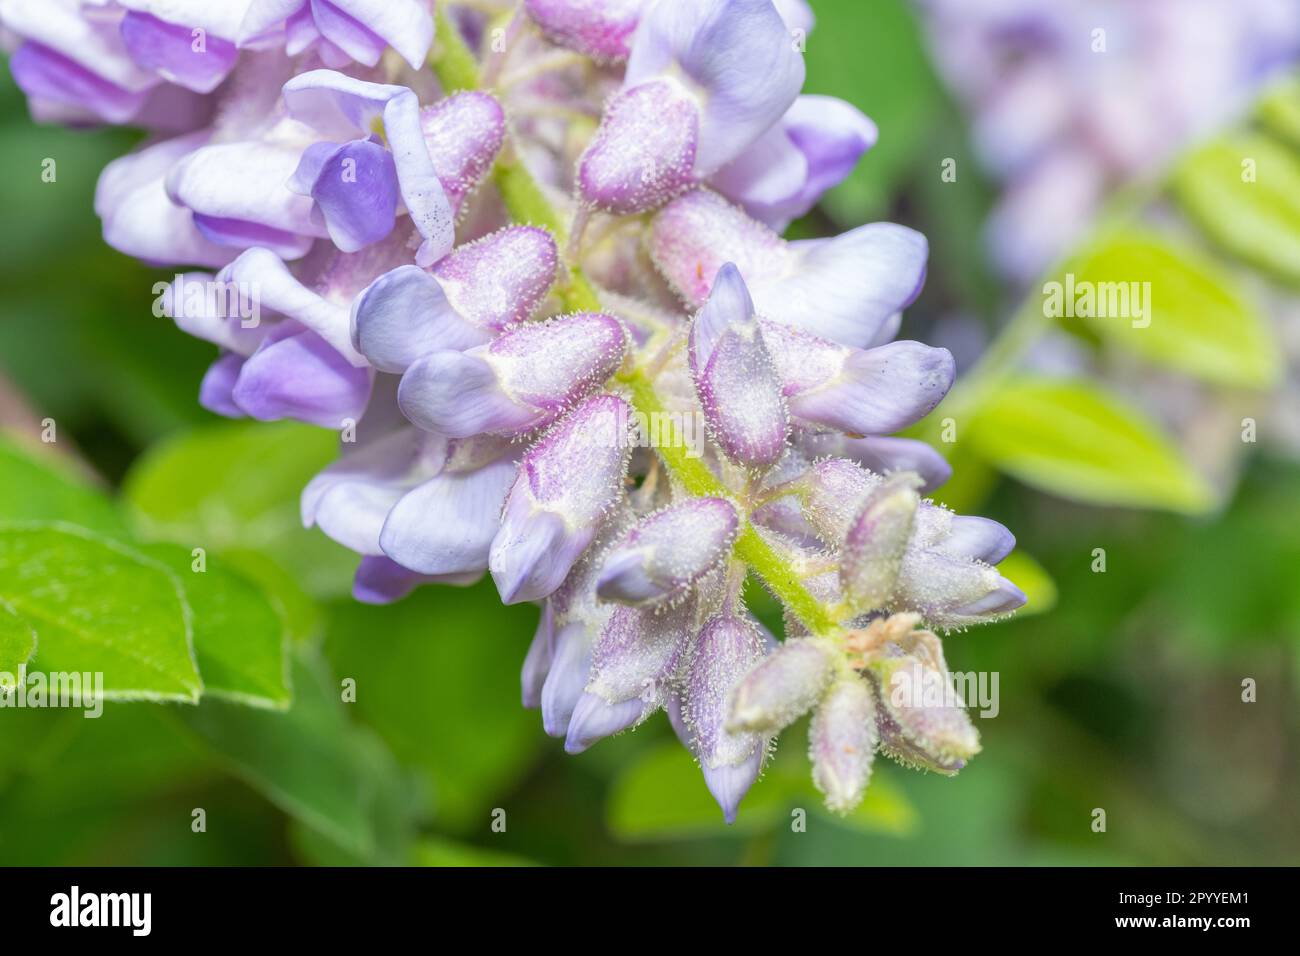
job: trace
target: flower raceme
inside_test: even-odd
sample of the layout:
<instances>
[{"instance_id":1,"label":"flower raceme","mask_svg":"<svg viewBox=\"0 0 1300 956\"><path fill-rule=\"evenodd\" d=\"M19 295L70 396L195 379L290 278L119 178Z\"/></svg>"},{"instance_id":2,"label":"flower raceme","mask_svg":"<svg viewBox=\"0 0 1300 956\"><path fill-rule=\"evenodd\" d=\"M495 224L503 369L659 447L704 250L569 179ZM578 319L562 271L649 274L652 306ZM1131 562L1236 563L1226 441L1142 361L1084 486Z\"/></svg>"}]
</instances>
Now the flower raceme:
<instances>
[{"instance_id":1,"label":"flower raceme","mask_svg":"<svg viewBox=\"0 0 1300 956\"><path fill-rule=\"evenodd\" d=\"M390 602L427 583L469 584L489 573L504 603L537 602L541 620L522 669L523 700L573 753L664 711L730 821L788 725L809 712L813 777L832 809L846 813L861 799L876 751L942 774L956 772L980 745L965 713L894 694L898 675L948 680L937 630L961 628L1011 613L1025 598L995 567L1015 542L998 523L956 515L922 497L951 473L928 445L895 436L934 409L954 381L949 353L894 337L925 276L927 241L907 227L877 222L829 239L788 243L778 233L848 172L877 137L873 124L845 102L802 94L802 42L813 16L802 0L533 0L433 5L425 0L232 1L219 12L197 0L0 0L15 75L38 119L140 124L156 136L103 171L94 203L110 245L150 263L185 268L171 297L176 324L221 350L199 389L201 403L224 416L297 420L342 431L341 455L303 490L302 519L361 555L354 591L360 601ZM785 607L782 643L745 606L745 580L763 583ZM205 281L254 293L262 320L250 323L219 296L185 297L183 290ZM707 442L688 451L675 421L703 421ZM669 422L648 442L637 421Z\"/></svg>"}]
</instances>

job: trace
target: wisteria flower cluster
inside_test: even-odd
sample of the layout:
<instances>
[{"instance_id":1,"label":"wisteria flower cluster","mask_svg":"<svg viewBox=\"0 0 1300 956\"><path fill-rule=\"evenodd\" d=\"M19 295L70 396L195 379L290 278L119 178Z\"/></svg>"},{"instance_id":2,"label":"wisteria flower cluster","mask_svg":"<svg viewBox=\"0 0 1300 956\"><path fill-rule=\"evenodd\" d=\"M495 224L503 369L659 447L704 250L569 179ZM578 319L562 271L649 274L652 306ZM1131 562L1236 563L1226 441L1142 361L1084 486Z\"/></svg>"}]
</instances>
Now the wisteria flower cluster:
<instances>
[{"instance_id":1,"label":"wisteria flower cluster","mask_svg":"<svg viewBox=\"0 0 1300 956\"><path fill-rule=\"evenodd\" d=\"M876 751L933 771L955 773L980 747L964 709L900 695L898 675L948 682L938 630L958 629L1012 612L1025 597L994 568L1015 543L999 523L955 514L921 497L950 474L935 450L894 434L926 416L953 384L949 353L893 337L925 278L926 239L901 225L872 223L831 239L788 243L779 233L848 172L877 137L872 123L844 101L800 94L811 11L798 0L527 0L518 5L397 0L0 0L14 75L41 119L145 125L156 136L103 171L95 201L108 243L149 263L219 271L181 272L166 298L177 325L221 348L200 389L203 405L226 416L304 421L343 432L340 457L303 491L302 518L362 556L354 588L360 601L393 601L424 582L471 583L489 572L504 603L540 602L541 622L522 670L523 698L573 753L665 710L730 821L781 731L809 711L814 777L831 807L845 812L861 799ZM743 586L752 576L785 606L785 642L779 643L745 607ZM261 320L239 308L250 293Z\"/></svg>"}]
</instances>

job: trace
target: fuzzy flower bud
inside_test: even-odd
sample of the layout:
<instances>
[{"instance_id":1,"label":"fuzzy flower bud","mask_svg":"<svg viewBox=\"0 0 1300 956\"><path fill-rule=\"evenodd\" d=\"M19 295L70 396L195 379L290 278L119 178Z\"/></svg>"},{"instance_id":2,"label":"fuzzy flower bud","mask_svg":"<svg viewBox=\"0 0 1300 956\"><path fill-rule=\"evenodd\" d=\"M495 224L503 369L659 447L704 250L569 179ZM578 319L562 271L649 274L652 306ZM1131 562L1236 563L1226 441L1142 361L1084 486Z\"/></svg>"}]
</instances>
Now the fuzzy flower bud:
<instances>
[{"instance_id":1,"label":"fuzzy flower bud","mask_svg":"<svg viewBox=\"0 0 1300 956\"><path fill-rule=\"evenodd\" d=\"M880 744L882 751L902 764L951 775L960 770L980 749L978 734L965 710L955 703L955 692L936 637L926 632L919 632L930 647L917 653L885 658L872 667L878 688Z\"/></svg>"},{"instance_id":2,"label":"fuzzy flower bud","mask_svg":"<svg viewBox=\"0 0 1300 956\"><path fill-rule=\"evenodd\" d=\"M894 591L905 551L912 534L914 519L920 502L917 492L922 482L914 473L902 472L888 477L871 493L845 538L841 563L841 582L846 597L859 612L872 610L887 605Z\"/></svg>"},{"instance_id":3,"label":"fuzzy flower bud","mask_svg":"<svg viewBox=\"0 0 1300 956\"><path fill-rule=\"evenodd\" d=\"M541 599L556 589L594 538L601 519L618 498L628 462L629 442L619 429L626 429L628 406L621 398L602 394L586 400L548 432L524 455L519 476L507 499L500 529L492 542L489 569L505 604Z\"/></svg>"},{"instance_id":4,"label":"fuzzy flower bud","mask_svg":"<svg viewBox=\"0 0 1300 956\"><path fill-rule=\"evenodd\" d=\"M703 577L718 566L734 542L740 519L733 504L722 498L692 498L647 516L635 526L607 553L597 583L596 595L603 600L632 605L655 605L670 603L684 595Z\"/></svg>"},{"instance_id":5,"label":"fuzzy flower bud","mask_svg":"<svg viewBox=\"0 0 1300 956\"><path fill-rule=\"evenodd\" d=\"M745 730L774 734L795 721L817 703L834 673L838 660L838 651L832 643L818 638L801 638L784 642L775 652L752 669L737 686L732 696L726 727L733 732Z\"/></svg>"},{"instance_id":6,"label":"fuzzy flower bud","mask_svg":"<svg viewBox=\"0 0 1300 956\"><path fill-rule=\"evenodd\" d=\"M788 420L779 381L754 313L753 303L736 267L727 265L719 272L712 294L691 325L690 360L697 391L707 421L716 440L733 460L748 467L763 468L774 464L785 451Z\"/></svg>"},{"instance_id":7,"label":"fuzzy flower bud","mask_svg":"<svg viewBox=\"0 0 1300 956\"><path fill-rule=\"evenodd\" d=\"M827 805L833 811L846 814L860 803L869 780L878 739L875 693L865 680L855 675L835 680L821 701L810 725L810 751L814 782L825 797Z\"/></svg>"}]
</instances>

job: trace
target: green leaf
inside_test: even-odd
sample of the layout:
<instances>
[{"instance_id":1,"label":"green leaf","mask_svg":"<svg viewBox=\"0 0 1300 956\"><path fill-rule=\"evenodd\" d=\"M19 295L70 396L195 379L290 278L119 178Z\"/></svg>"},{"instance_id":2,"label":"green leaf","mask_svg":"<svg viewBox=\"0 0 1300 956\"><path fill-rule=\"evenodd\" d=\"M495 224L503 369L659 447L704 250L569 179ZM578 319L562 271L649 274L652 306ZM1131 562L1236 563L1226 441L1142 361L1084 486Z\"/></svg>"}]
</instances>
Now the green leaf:
<instances>
[{"instance_id":1,"label":"green leaf","mask_svg":"<svg viewBox=\"0 0 1300 956\"><path fill-rule=\"evenodd\" d=\"M735 824L727 825L692 756L676 740L655 746L619 775L612 786L607 806L607 826L616 836L629 841L664 840L750 835L764 832L789 821L792 809L803 808L853 830L904 835L917 825L916 812L878 764L861 806L845 817L833 816L822 809L822 798L813 785L799 732L787 731L776 759L742 801Z\"/></svg>"},{"instance_id":2,"label":"green leaf","mask_svg":"<svg viewBox=\"0 0 1300 956\"><path fill-rule=\"evenodd\" d=\"M193 638L196 660L203 680L205 696L214 695L253 706L285 709L292 696L288 683L285 629L279 613L260 587L230 568L219 555L202 555L202 571L195 571L197 558L181 546L168 544L144 545L139 549L170 569L178 578L192 611Z\"/></svg>"},{"instance_id":3,"label":"green leaf","mask_svg":"<svg viewBox=\"0 0 1300 956\"><path fill-rule=\"evenodd\" d=\"M37 644L37 635L30 623L25 619L5 600L0 599L0 693L17 686L19 670L34 654Z\"/></svg>"},{"instance_id":4,"label":"green leaf","mask_svg":"<svg viewBox=\"0 0 1300 956\"><path fill-rule=\"evenodd\" d=\"M0 526L0 597L35 628L39 644L33 667L48 672L102 673L104 698L196 701L203 687L193 656L189 611L176 578L163 566L134 550L74 526L49 524Z\"/></svg>"},{"instance_id":5,"label":"green leaf","mask_svg":"<svg viewBox=\"0 0 1300 956\"><path fill-rule=\"evenodd\" d=\"M114 537L126 536L126 524L106 493L90 485L86 477L74 471L73 466L47 447L41 455L35 447L6 437L0 439L0 521L13 522L52 520L66 521Z\"/></svg>"},{"instance_id":6,"label":"green leaf","mask_svg":"<svg viewBox=\"0 0 1300 956\"><path fill-rule=\"evenodd\" d=\"M424 587L397 604L379 607L344 601L330 607L326 649L339 674L356 679L357 709L366 723L382 735L400 761L423 771L442 829L459 830L482 824L495 802L528 771L535 754L546 742L537 713L523 709L519 699L519 669L537 622L537 609L529 606L503 606L490 580L470 588Z\"/></svg>"},{"instance_id":7,"label":"green leaf","mask_svg":"<svg viewBox=\"0 0 1300 956\"><path fill-rule=\"evenodd\" d=\"M262 552L292 574L307 591L321 598L349 593L357 557L316 530L302 528L298 498L309 479L337 457L338 436L326 430L289 422L269 423L228 423L200 429L161 443L142 456L127 476L123 494L141 536L222 552L240 549Z\"/></svg>"},{"instance_id":8,"label":"green leaf","mask_svg":"<svg viewBox=\"0 0 1300 956\"><path fill-rule=\"evenodd\" d=\"M1294 77L1280 83L1267 95L1260 100L1257 111L1258 119L1274 133L1290 142L1295 148L1300 148L1300 77Z\"/></svg>"},{"instance_id":9,"label":"green leaf","mask_svg":"<svg viewBox=\"0 0 1300 956\"><path fill-rule=\"evenodd\" d=\"M1060 319L1066 327L1080 321L1105 341L1132 352L1153 363L1165 365L1215 383L1263 388L1275 382L1280 372L1279 356L1266 320L1215 262L1192 250L1181 248L1146 230L1127 230L1106 233L1074 257L1057 278L1058 287L1044 286L1045 305L1058 290L1061 308L1070 309L1071 289L1075 305L1090 308L1094 317ZM1093 305L1087 306L1083 295L1092 295ZM1098 315L1103 308L1110 314Z\"/></svg>"},{"instance_id":10,"label":"green leaf","mask_svg":"<svg viewBox=\"0 0 1300 956\"><path fill-rule=\"evenodd\" d=\"M1033 558L1022 550L1016 550L997 565L999 572L1019 587L1026 596L1028 602L1016 613L1018 618L1049 611L1055 606L1058 598L1057 586L1047 571Z\"/></svg>"},{"instance_id":11,"label":"green leaf","mask_svg":"<svg viewBox=\"0 0 1300 956\"><path fill-rule=\"evenodd\" d=\"M415 865L426 867L523 867L537 866L535 862L509 853L481 848L470 844L457 842L434 837L421 840L415 847Z\"/></svg>"},{"instance_id":12,"label":"green leaf","mask_svg":"<svg viewBox=\"0 0 1300 956\"><path fill-rule=\"evenodd\" d=\"M967 435L975 452L998 468L1035 487L1060 496L1096 504L1147 507L1194 513L1208 510L1215 504L1212 491L1152 422L1088 382L1027 379L1000 387L976 412Z\"/></svg>"},{"instance_id":13,"label":"green leaf","mask_svg":"<svg viewBox=\"0 0 1300 956\"><path fill-rule=\"evenodd\" d=\"M1173 186L1183 206L1213 240L1229 252L1291 284L1300 286L1300 154L1264 135L1250 134L1215 141L1192 154L1175 171Z\"/></svg>"},{"instance_id":14,"label":"green leaf","mask_svg":"<svg viewBox=\"0 0 1300 956\"><path fill-rule=\"evenodd\" d=\"M393 781L398 772L391 758L374 737L348 722L339 687L317 656L304 648L294 657L292 671L294 702L288 711L257 710L210 698L182 715L185 722L232 771L290 815L325 836L349 856L372 862L400 862L385 841L390 826L405 829L409 822L392 813L375 813L391 793L404 789Z\"/></svg>"}]
</instances>

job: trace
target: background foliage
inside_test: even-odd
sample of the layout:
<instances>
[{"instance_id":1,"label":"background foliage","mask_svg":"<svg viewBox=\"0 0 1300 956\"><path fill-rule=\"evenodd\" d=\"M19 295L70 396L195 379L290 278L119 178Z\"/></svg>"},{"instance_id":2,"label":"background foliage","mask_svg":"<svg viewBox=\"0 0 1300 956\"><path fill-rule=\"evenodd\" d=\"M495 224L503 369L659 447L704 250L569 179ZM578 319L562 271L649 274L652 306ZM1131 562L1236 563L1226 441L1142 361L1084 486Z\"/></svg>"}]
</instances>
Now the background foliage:
<instances>
[{"instance_id":1,"label":"background foliage","mask_svg":"<svg viewBox=\"0 0 1300 956\"><path fill-rule=\"evenodd\" d=\"M1268 102L1255 121L1189 153L1158 198L1176 207L1177 231L1150 224L1147 195L1118 197L1097 233L1064 267L1098 281L1138 272L1160 283L1169 321L1145 336L1112 325L1069 330L1096 358L1088 374L1066 378L1020 372L1024 351L997 347L920 431L933 440L946 413L962 423L952 454L961 477L944 496L1013 527L1023 550L1003 570L1031 594L1031 614L947 640L951 667L1000 673L1001 714L978 723L986 750L955 780L879 768L864 807L845 821L820 814L795 728L729 829L663 719L570 758L519 705L517 675L537 611L501 607L491 586L425 589L391 608L362 607L347 595L354 558L298 521L297 491L334 453L334 435L301 425L226 423L199 409L195 392L212 350L150 315L154 273L103 246L90 205L98 170L133 143L123 131L74 132L34 126L8 79L0 89L0 202L7 228L0 232L0 409L0 672L28 658L39 629L33 669L102 670L113 701L98 721L74 711L0 710L0 862L38 864L838 864L1293 863L1299 858L1296 679L1300 674L1300 467L1264 445L1243 445L1239 481L1201 474L1158 411L1126 387L1130 379L1166 373L1190 382L1235 421L1263 406L1284 370L1268 310L1300 276L1300 130L1300 91ZM992 199L903 0L818 0L807 89L850 98L879 123L882 142L794 233L814 236L880 217L916 225L933 243L929 285L903 332L924 339L958 308L993 333L1038 322L986 269L980 227ZM1278 172L1267 193L1224 189L1244 149ZM957 158L959 183L940 182L940 160ZM58 159L58 183L39 181L44 157ZM37 441L45 417L57 422L57 443ZM1258 702L1241 703L1242 679L1258 681ZM791 831L793 809L808 808L807 832ZM207 833L191 832L193 809L206 810ZM1107 809L1107 833L1089 827L1096 807ZM355 703L339 700L343 680L355 681ZM1106 572L1095 573L1095 548L1106 550ZM207 572L190 571L200 547Z\"/></svg>"}]
</instances>

